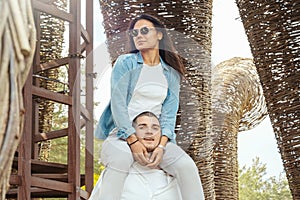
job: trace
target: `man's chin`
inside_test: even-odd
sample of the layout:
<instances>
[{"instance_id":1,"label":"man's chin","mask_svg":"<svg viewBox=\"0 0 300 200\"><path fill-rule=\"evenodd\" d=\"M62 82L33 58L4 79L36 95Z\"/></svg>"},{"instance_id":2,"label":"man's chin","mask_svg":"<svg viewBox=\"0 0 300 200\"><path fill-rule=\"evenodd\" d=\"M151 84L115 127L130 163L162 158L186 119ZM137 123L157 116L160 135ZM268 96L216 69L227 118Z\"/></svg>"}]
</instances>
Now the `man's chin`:
<instances>
[{"instance_id":1,"label":"man's chin","mask_svg":"<svg viewBox=\"0 0 300 200\"><path fill-rule=\"evenodd\" d=\"M146 148L148 152L153 152L155 148L155 146L153 145L145 145Z\"/></svg>"}]
</instances>

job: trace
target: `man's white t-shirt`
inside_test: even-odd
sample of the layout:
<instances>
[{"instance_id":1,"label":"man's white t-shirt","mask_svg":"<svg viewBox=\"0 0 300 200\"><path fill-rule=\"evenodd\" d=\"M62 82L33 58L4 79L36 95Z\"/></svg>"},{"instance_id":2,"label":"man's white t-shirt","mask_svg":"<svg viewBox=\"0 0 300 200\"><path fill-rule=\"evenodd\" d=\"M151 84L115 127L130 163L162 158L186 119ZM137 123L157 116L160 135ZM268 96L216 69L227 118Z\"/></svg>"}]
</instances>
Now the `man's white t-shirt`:
<instances>
[{"instance_id":1,"label":"man's white t-shirt","mask_svg":"<svg viewBox=\"0 0 300 200\"><path fill-rule=\"evenodd\" d=\"M162 170L156 169L152 169L142 166L136 162L134 162L130 169L129 173L125 181L124 186L121 197L121 200L182 200L180 190L176 178L169 175ZM106 168L101 174L101 176L97 182L97 183L93 190L89 200L99 200L99 196L103 191L101 185L106 172Z\"/></svg>"},{"instance_id":2,"label":"man's white t-shirt","mask_svg":"<svg viewBox=\"0 0 300 200\"><path fill-rule=\"evenodd\" d=\"M163 72L163 68L160 62L157 66L151 66L144 64L141 70L137 83L133 92L133 94L129 103L128 108L129 117L131 121L138 115L142 112L149 111L153 113L158 117L160 116L161 112L162 105L167 95L168 87L168 83L166 78Z\"/></svg>"},{"instance_id":3,"label":"man's white t-shirt","mask_svg":"<svg viewBox=\"0 0 300 200\"><path fill-rule=\"evenodd\" d=\"M162 170L158 169L151 169L147 167L141 165L135 162L130 169L130 170L125 182L124 187L121 198L121 200L182 200L179 188L176 179L168 174Z\"/></svg>"}]
</instances>

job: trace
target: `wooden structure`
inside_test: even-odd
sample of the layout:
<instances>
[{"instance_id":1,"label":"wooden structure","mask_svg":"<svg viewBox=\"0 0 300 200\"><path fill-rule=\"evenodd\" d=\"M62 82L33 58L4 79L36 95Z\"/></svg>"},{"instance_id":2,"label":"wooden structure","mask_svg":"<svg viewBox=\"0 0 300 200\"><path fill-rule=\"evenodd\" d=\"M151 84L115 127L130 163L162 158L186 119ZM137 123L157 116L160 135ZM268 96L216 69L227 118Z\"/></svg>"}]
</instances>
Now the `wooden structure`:
<instances>
[{"instance_id":1,"label":"wooden structure","mask_svg":"<svg viewBox=\"0 0 300 200\"><path fill-rule=\"evenodd\" d=\"M24 88L25 123L23 135L14 159L13 168L13 172L10 178L11 187L7 194L7 198L15 198L21 200L26 200L37 197L63 197L74 200L77 199L88 199L90 193L93 187L93 95L93 57L92 53L93 47L93 0L87 0L85 5L86 11L82 10L82 5L80 0L72 0L64 1L67 9L64 10L58 7L56 0L32 0L33 9L37 33L36 51L33 64ZM47 62L41 63L41 41L42 35L40 23L42 14L46 14L63 21L67 28L67 56L55 59L51 59ZM40 132L39 120L42 116L38 105L45 100L49 100L57 104L66 105L67 109L67 127L60 130L51 130L48 132ZM40 160L38 155L39 145L42 141L51 140L63 137L67 138L67 163L48 162L44 160ZM65 67L67 70L67 75L66 90L62 93L48 89L42 88L40 79L49 77L40 77L39 73L55 69ZM80 169L80 150L82 141L84 139L85 154L84 169ZM81 13L85 13L86 26L81 24ZM81 132L84 132L85 138L82 139ZM85 74L85 78L81 78L83 71ZM84 95L85 104L81 103ZM84 185L85 189L80 188Z\"/></svg>"},{"instance_id":2,"label":"wooden structure","mask_svg":"<svg viewBox=\"0 0 300 200\"><path fill-rule=\"evenodd\" d=\"M300 61L299 57L300 53L300 4L298 0L278 1L252 0L253 1L236 0L240 13L241 18L247 34L254 60L262 85L270 118L273 128L282 160L293 198L294 199L300 199L300 103Z\"/></svg>"},{"instance_id":3,"label":"wooden structure","mask_svg":"<svg viewBox=\"0 0 300 200\"><path fill-rule=\"evenodd\" d=\"M0 1L2 11L0 15L0 76L0 127L0 199L5 200L5 195L9 187L9 182L11 171L7 169L11 168L15 152L18 146L23 128L24 122L24 110L22 90L31 67L35 51L36 41L36 33L31 6L31 0L2 0Z\"/></svg>"},{"instance_id":4,"label":"wooden structure","mask_svg":"<svg viewBox=\"0 0 300 200\"><path fill-rule=\"evenodd\" d=\"M242 131L250 130L260 123L266 116L267 112L261 84L254 64L252 59L235 57L229 60L224 61L213 68L212 75L212 116L213 122L212 131L214 134L214 142L215 144L213 153L214 167L214 173L216 199L234 200L239 199L238 184L238 154L237 150L238 144L238 133Z\"/></svg>"},{"instance_id":5,"label":"wooden structure","mask_svg":"<svg viewBox=\"0 0 300 200\"><path fill-rule=\"evenodd\" d=\"M11 187L7 194L7 198L25 200L36 197L64 197L70 199L87 199L93 187L93 91L93 57L91 53L93 49L93 0L86 0L86 12L82 12L81 0L32 0L37 33L37 42L34 62L24 88L25 123L23 136L14 159L10 181ZM124 34L130 19L139 13L146 12L160 18L169 29L180 55L188 61L186 64L188 71L181 95L181 102L177 126L178 142L194 159L199 169L204 188L206 199L237 199L236 178L236 130L244 127L236 127L229 133L224 131L219 127L217 115L211 109L219 110L211 99L211 91L219 91L211 87L211 68L210 64L212 1L179 1L121 0L112 1L100 0L110 53L113 60L123 52L126 41ZM294 199L299 199L300 190L299 137L299 49L299 14L300 4L294 0L270 2L263 0L247 1L237 0L243 22L247 33L266 99L268 109L276 136L291 190ZM60 58L51 58L46 62L41 62L41 17L43 13L63 21L69 28L66 32L68 39L68 55ZM40 111L40 106L45 100L68 106L68 124L66 128L58 130L41 131L39 120L43 117ZM44 141L57 139L67 137L67 153L68 157L66 163L51 162L39 159L39 144ZM62 67L67 67L67 90L62 93L43 87L41 78L55 80L40 76L41 72L46 72ZM83 128L85 133L85 161L84 170L80 169L80 133ZM81 67L85 63L85 86L81 88ZM57 6L57 1L65 1L66 9L62 9ZM85 13L86 25L81 25L81 13ZM85 106L81 100L81 90L85 96ZM254 125L242 123L248 127ZM84 184L85 190L81 189Z\"/></svg>"},{"instance_id":6,"label":"wooden structure","mask_svg":"<svg viewBox=\"0 0 300 200\"><path fill-rule=\"evenodd\" d=\"M141 0L100 0L101 9L107 38L107 42L111 60L115 60L119 55L125 53L128 36L126 33L130 20L141 13L146 13L157 17L164 23L175 44L176 49L181 57L187 61L185 64L188 71L185 81L182 82L182 87L180 97L180 112L178 113L176 130L178 143L194 160L199 170L202 181L206 199L214 199L214 179L212 157L212 151L213 147L212 138L210 133L211 129L211 87L211 37L212 1L195 1Z\"/></svg>"}]
</instances>

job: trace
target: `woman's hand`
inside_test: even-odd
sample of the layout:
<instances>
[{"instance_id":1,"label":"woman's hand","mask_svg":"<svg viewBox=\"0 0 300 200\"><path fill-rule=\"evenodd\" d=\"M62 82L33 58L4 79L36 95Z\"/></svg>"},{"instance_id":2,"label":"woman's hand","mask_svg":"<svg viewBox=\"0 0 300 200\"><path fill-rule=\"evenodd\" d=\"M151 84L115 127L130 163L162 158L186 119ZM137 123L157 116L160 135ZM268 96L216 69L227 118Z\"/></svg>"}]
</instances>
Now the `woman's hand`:
<instances>
[{"instance_id":1,"label":"woman's hand","mask_svg":"<svg viewBox=\"0 0 300 200\"><path fill-rule=\"evenodd\" d=\"M161 147L163 146L159 146L155 148L150 158L150 163L146 165L148 166L146 167L153 168L151 169L157 168L161 161L163 157L164 152L164 148Z\"/></svg>"},{"instance_id":2,"label":"woman's hand","mask_svg":"<svg viewBox=\"0 0 300 200\"><path fill-rule=\"evenodd\" d=\"M149 159L149 155L146 148L145 147L141 142L138 141L134 143L135 144L130 145L131 150L135 161L136 161L140 164L144 166L150 163Z\"/></svg>"}]
</instances>

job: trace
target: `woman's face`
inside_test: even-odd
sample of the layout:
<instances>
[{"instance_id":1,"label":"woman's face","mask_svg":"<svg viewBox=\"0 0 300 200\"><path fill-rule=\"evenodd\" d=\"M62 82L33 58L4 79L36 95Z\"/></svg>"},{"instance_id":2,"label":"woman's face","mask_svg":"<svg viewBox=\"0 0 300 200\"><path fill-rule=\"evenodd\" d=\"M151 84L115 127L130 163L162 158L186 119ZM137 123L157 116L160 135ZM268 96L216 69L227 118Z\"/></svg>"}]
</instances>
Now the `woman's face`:
<instances>
[{"instance_id":1,"label":"woman's face","mask_svg":"<svg viewBox=\"0 0 300 200\"><path fill-rule=\"evenodd\" d=\"M136 49L141 50L154 49L158 49L159 47L159 40L163 39L162 38L162 34L161 32L156 30L152 22L149 21L144 19L140 19L142 20L137 21L133 28L133 32L136 34L131 34L133 38L134 43L136 47Z\"/></svg>"}]
</instances>

